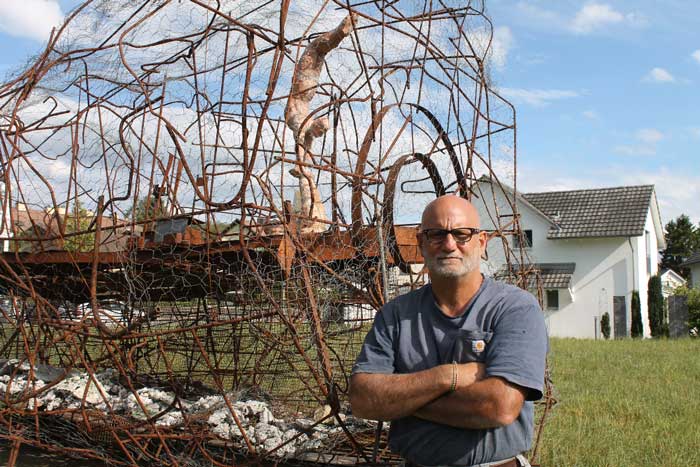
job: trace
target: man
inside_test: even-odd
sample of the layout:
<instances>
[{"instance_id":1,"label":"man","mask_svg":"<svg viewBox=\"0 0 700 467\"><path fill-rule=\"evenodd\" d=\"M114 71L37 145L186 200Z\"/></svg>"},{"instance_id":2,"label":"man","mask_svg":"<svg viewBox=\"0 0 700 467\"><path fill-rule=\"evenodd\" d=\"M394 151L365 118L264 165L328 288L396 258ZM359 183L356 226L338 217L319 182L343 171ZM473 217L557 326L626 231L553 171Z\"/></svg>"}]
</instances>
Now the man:
<instances>
[{"instance_id":1,"label":"man","mask_svg":"<svg viewBox=\"0 0 700 467\"><path fill-rule=\"evenodd\" d=\"M521 289L486 278L480 273L480 259L488 240L487 234L480 230L479 216L475 208L463 198L447 195L436 199L425 208L417 237L430 278L430 284L388 302L377 315L353 369L350 391L350 401L354 415L365 418L392 421L389 437L390 448L405 457L407 465L444 466L497 466L512 467L529 465L521 454L530 448L534 422L533 401L542 397L547 346L547 336L542 312L535 298Z\"/></svg>"}]
</instances>

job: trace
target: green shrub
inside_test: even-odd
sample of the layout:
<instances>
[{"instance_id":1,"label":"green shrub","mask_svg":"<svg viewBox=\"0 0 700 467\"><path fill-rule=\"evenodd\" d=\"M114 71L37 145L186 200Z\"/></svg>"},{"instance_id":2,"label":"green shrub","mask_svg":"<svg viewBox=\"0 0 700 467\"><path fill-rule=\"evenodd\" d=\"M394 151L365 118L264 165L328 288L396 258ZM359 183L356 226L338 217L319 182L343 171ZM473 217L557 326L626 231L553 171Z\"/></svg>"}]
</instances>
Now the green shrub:
<instances>
[{"instance_id":1,"label":"green shrub","mask_svg":"<svg viewBox=\"0 0 700 467\"><path fill-rule=\"evenodd\" d=\"M663 301L661 278L657 275L649 277L647 299L648 307L648 316L652 337L661 337L667 335L668 328L665 325Z\"/></svg>"},{"instance_id":2,"label":"green shrub","mask_svg":"<svg viewBox=\"0 0 700 467\"><path fill-rule=\"evenodd\" d=\"M631 325L631 336L634 338L639 338L643 336L643 325L641 313L641 307L639 293L636 289L632 292L631 309L632 320Z\"/></svg>"},{"instance_id":3,"label":"green shrub","mask_svg":"<svg viewBox=\"0 0 700 467\"><path fill-rule=\"evenodd\" d=\"M687 296L688 316L688 326L690 330L696 329L696 332L700 330L700 288L678 287L674 292L675 295Z\"/></svg>"},{"instance_id":4,"label":"green shrub","mask_svg":"<svg viewBox=\"0 0 700 467\"><path fill-rule=\"evenodd\" d=\"M602 316L600 321L601 327L601 331L605 339L609 339L610 337L611 332L610 321L610 316L608 312L605 312Z\"/></svg>"}]
</instances>

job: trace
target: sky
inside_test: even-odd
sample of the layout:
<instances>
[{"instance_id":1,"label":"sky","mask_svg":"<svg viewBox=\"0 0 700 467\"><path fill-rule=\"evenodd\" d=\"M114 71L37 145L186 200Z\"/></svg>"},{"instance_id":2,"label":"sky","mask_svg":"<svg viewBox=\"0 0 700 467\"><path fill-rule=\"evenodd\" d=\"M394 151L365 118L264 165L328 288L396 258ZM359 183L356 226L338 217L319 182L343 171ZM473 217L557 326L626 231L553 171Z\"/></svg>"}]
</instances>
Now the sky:
<instances>
[{"instance_id":1,"label":"sky","mask_svg":"<svg viewBox=\"0 0 700 467\"><path fill-rule=\"evenodd\" d=\"M583 2L575 0L486 0L486 10L494 25L494 51L490 74L492 84L516 106L518 175L519 191L531 192L649 184L655 185L663 223L687 213L696 224L700 224L700 163L696 154L700 139L700 46L696 23L700 13L700 3L689 0L668 0L662 3L655 0L619 0ZM0 0L0 77L20 68L42 49L51 31L78 2L74 0Z\"/></svg>"}]
</instances>

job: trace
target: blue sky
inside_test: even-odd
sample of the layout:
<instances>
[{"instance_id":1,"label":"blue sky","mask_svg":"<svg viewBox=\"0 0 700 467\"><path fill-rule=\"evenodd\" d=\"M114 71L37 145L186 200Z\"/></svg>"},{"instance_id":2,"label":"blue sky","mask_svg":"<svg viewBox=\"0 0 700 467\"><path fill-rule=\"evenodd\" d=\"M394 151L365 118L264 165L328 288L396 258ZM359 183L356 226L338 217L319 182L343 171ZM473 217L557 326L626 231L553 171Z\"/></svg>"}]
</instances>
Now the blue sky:
<instances>
[{"instance_id":1,"label":"blue sky","mask_svg":"<svg viewBox=\"0 0 700 467\"><path fill-rule=\"evenodd\" d=\"M664 223L682 213L689 214L696 224L700 221L700 164L696 153L700 140L700 94L698 89L700 68L700 37L697 31L700 4L689 0L668 0L663 3L653 0L583 2L570 0L545 1L487 0L486 6L495 28L495 58L491 66L491 82L516 105L518 126L517 143L519 188L523 191L540 191L640 184L655 184ZM59 24L64 15L80 2L73 0L0 0L0 76L19 68L41 50L52 25Z\"/></svg>"}]
</instances>

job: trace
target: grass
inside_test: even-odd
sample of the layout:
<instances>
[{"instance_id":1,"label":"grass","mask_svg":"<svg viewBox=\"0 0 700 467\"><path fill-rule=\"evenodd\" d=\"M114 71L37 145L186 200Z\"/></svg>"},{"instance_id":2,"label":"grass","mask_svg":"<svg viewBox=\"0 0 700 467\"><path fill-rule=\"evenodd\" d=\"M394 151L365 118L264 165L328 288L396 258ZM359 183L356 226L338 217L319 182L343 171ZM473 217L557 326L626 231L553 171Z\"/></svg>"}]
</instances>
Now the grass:
<instances>
[{"instance_id":1,"label":"grass","mask_svg":"<svg viewBox=\"0 0 700 467\"><path fill-rule=\"evenodd\" d=\"M603 341L551 339L550 368L558 401L546 423L537 461L544 467L589 467L700 466L700 340L627 340ZM263 389L288 401L308 399L310 395L301 383L300 376L310 381L310 374L298 356L289 361L280 358L279 350L292 348L284 326L264 323L270 337L264 337L246 325L217 328L214 338L207 340L206 330L196 331L204 344L211 343L219 356L215 364L227 389L235 384L234 379L246 383L251 372L260 372L265 375L260 382ZM364 329L353 335L329 333L328 342L335 352L330 355L336 378L342 380L339 361L344 361L346 371L355 357ZM176 374L183 375L192 356L185 351L194 345L187 332L172 338L166 355ZM143 371L159 373L166 369L159 352L144 353L140 358L138 352L133 354ZM318 359L306 328L300 326L304 333L300 337L312 361ZM85 350L94 357L104 353L103 343L90 341ZM212 385L211 376L201 361L195 360L204 383ZM235 339L242 351L234 363ZM326 332L346 330L330 326ZM291 372L292 365L303 374ZM208 353L213 349L205 344Z\"/></svg>"},{"instance_id":2,"label":"grass","mask_svg":"<svg viewBox=\"0 0 700 467\"><path fill-rule=\"evenodd\" d=\"M287 410L311 412L318 407L317 399L324 398L307 363L295 349L289 329L276 318L240 323L234 326L220 324L209 329L187 330L193 323L172 321L151 324L148 328L140 329L154 334L149 337L101 341L95 328L91 331L96 336L81 340L80 336L48 346L40 344L52 340L60 331L51 327L41 328L35 324L23 323L23 330L27 334L30 348L40 347L42 351L41 363L47 363L55 366L80 365L79 353L97 370L113 365L108 348L116 355L115 359L125 366L128 358L140 375L157 378L167 383L170 379L170 369L174 378L182 383L189 375L193 381L210 388L217 388L216 374L224 390L259 388ZM335 380L341 392L345 390L345 380L369 325L365 325L366 329L352 328L345 325L329 322L324 327L325 339L331 350L328 355ZM323 379L319 356L312 338L310 324L297 318L297 337L314 369ZM2 358L23 358L25 351L25 340L20 336L14 338ZM0 348L4 346L16 330L12 324L0 325ZM182 326L181 332L160 335L165 353L161 352L155 335L165 331ZM197 336L208 357L204 359L193 334Z\"/></svg>"},{"instance_id":3,"label":"grass","mask_svg":"<svg viewBox=\"0 0 700 467\"><path fill-rule=\"evenodd\" d=\"M667 466L671 467L700 466L700 340L627 340L603 341L551 339L550 366L558 402L546 424L538 460L542 466L621 467Z\"/></svg>"}]
</instances>

